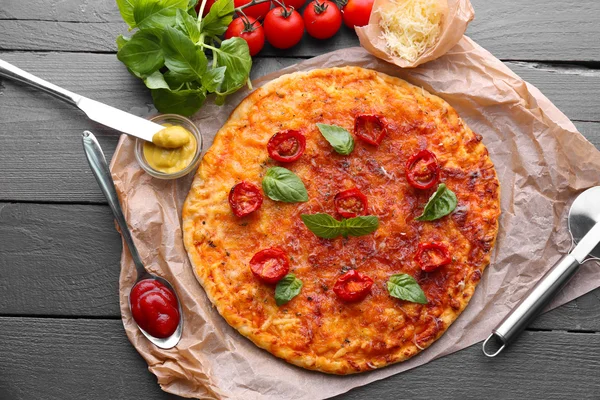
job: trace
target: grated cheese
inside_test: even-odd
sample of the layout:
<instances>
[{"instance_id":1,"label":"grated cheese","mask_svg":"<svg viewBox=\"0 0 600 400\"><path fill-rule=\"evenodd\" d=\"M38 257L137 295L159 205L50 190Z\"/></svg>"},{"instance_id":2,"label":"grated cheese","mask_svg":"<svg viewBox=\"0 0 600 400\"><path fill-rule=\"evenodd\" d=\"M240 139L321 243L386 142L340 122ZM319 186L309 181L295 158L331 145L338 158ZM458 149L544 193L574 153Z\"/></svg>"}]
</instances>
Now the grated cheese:
<instances>
[{"instance_id":1,"label":"grated cheese","mask_svg":"<svg viewBox=\"0 0 600 400\"><path fill-rule=\"evenodd\" d=\"M391 53L412 62L416 60L424 51L434 45L441 31L442 12L438 0L397 0L390 2L391 6L379 8L378 12L381 17L379 24L382 29L382 35Z\"/></svg>"}]
</instances>

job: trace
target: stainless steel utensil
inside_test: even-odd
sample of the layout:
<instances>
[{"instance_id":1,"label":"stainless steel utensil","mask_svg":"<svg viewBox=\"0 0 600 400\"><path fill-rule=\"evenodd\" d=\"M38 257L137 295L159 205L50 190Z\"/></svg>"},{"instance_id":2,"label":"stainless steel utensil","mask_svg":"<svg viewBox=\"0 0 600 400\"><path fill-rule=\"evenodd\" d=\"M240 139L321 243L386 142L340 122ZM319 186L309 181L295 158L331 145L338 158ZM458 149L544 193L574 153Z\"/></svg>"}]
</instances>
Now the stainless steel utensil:
<instances>
[{"instance_id":1,"label":"stainless steel utensil","mask_svg":"<svg viewBox=\"0 0 600 400\"><path fill-rule=\"evenodd\" d=\"M66 102L79 108L92 120L109 127L132 136L148 141L152 141L153 135L165 127L140 117L125 112L115 108L79 95L64 89L26 72L7 62L0 60L0 76L18 81L44 91Z\"/></svg>"},{"instance_id":2,"label":"stainless steel utensil","mask_svg":"<svg viewBox=\"0 0 600 400\"><path fill-rule=\"evenodd\" d=\"M180 302L175 290L169 282L165 279L147 272L142 262L136 247L134 243L129 229L121 208L111 174L103 152L95 136L89 131L83 132L83 145L86 156L96 180L108 202L119 227L124 240L130 252L136 268L137 274L137 278L136 283L144 279L155 279L159 281L174 292L178 300L180 319L177 329L170 337L162 339L154 337L139 327L139 330L153 343L157 346L164 349L168 349L176 346L182 336L183 320L183 314ZM131 302L129 306L131 310Z\"/></svg>"},{"instance_id":3,"label":"stainless steel utensil","mask_svg":"<svg viewBox=\"0 0 600 400\"><path fill-rule=\"evenodd\" d=\"M485 355L489 357L495 357L509 344L514 341L525 328L536 316L540 314L550 301L565 284L571 279L582 263L592 259L600 260L600 185L589 189L580 194L573 203L569 212L568 223L573 243L570 252L559 260L538 282L498 325L484 342L482 348ZM493 337L502 344L493 354L486 349L489 342Z\"/></svg>"}]
</instances>

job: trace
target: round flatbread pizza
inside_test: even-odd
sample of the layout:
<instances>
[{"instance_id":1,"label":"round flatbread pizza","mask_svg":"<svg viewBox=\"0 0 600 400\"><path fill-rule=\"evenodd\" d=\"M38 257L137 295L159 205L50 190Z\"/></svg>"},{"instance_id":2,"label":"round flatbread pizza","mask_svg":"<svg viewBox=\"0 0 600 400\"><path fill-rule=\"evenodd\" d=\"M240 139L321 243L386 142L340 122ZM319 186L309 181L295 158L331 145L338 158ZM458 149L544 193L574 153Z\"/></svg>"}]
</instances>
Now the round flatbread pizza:
<instances>
[{"instance_id":1,"label":"round flatbread pizza","mask_svg":"<svg viewBox=\"0 0 600 400\"><path fill-rule=\"evenodd\" d=\"M500 211L499 182L481 136L473 133L447 102L398 78L355 66L293 73L274 80L247 96L217 133L198 170L183 209L184 242L196 276L219 313L233 327L264 350L300 367L335 374L349 374L371 370L409 359L439 339L467 305L490 259L497 232Z\"/></svg>"}]
</instances>

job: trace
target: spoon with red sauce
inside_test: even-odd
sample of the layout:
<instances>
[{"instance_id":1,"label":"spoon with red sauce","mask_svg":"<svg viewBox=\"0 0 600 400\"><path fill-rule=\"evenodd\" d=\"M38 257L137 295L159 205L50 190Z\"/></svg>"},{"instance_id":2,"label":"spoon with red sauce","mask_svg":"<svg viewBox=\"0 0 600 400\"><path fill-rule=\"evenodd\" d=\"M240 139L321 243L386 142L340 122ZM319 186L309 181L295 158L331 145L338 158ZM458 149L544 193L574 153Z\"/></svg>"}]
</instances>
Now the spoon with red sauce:
<instances>
[{"instance_id":1,"label":"spoon with red sauce","mask_svg":"<svg viewBox=\"0 0 600 400\"><path fill-rule=\"evenodd\" d=\"M183 316L180 303L175 291L170 283L165 279L147 272L141 260L122 211L111 174L103 152L95 136L86 130L83 134L83 145L86 156L96 180L107 200L119 227L124 240L130 252L137 271L137 280L131 290L129 297L129 304L132 315L140 330L152 343L161 348L168 349L176 346L182 336Z\"/></svg>"}]
</instances>

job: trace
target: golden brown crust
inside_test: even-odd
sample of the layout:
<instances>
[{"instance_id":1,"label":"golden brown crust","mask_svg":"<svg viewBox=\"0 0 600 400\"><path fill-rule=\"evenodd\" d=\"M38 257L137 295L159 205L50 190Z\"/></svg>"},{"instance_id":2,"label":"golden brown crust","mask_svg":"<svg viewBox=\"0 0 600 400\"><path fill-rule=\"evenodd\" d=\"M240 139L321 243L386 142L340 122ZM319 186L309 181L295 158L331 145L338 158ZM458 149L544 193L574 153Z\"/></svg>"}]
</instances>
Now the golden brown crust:
<instances>
[{"instance_id":1,"label":"golden brown crust","mask_svg":"<svg viewBox=\"0 0 600 400\"><path fill-rule=\"evenodd\" d=\"M499 185L494 168L480 137L472 132L445 101L399 79L358 67L344 67L284 75L252 93L237 108L216 136L199 169L183 209L184 242L197 277L211 300L228 323L259 346L300 367L336 374L349 374L381 367L410 358L439 338L467 305L489 259L498 228L499 206ZM334 215L333 197L337 192L357 186L369 198L369 214L379 216L380 227L373 235L327 240L318 238L301 223L300 214L324 212ZM281 165L294 171L305 183L310 199L307 203L279 203L266 198L260 210L244 218L232 215L227 199L230 187L243 180L260 185L266 170L273 165ZM458 197L459 205L453 214L433 222L415 222L433 190L415 190L407 184L404 171L406 160L417 151L425 148L435 153L440 163L442 180ZM274 287L258 282L252 274L247 263L258 250L275 246L285 249L291 259L291 270L304 284L301 294L280 308L274 303ZM315 123L336 124L353 132L354 115L372 112L386 117L389 133L378 148L357 141L354 151L347 157L335 153L316 128ZM307 139L306 152L297 162L283 165L270 160L265 146L272 135L283 129L301 130ZM330 288L347 268L355 268L375 280L371 294L361 302L349 304L340 301ZM448 244L453 256L452 263L432 273L422 272L414 258L418 243L439 240ZM389 275L404 272L415 277L427 295L428 304L422 306L389 297L386 286Z\"/></svg>"}]
</instances>

